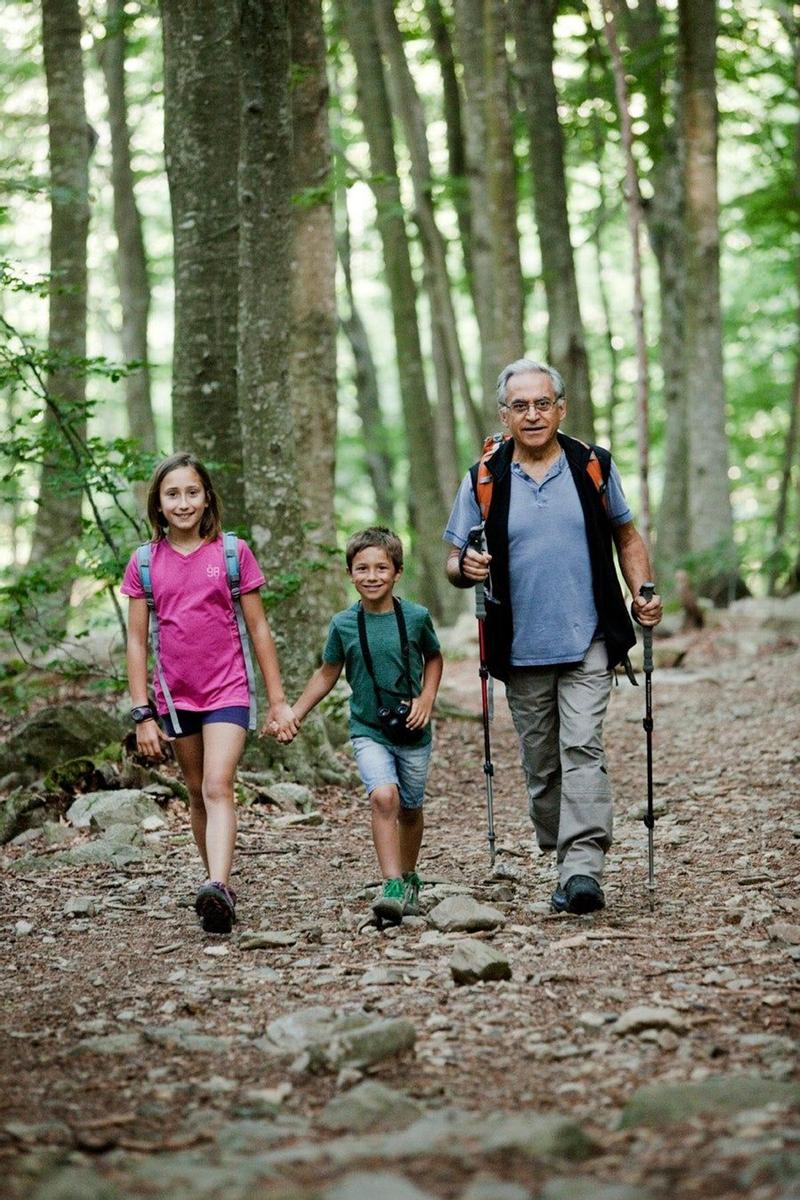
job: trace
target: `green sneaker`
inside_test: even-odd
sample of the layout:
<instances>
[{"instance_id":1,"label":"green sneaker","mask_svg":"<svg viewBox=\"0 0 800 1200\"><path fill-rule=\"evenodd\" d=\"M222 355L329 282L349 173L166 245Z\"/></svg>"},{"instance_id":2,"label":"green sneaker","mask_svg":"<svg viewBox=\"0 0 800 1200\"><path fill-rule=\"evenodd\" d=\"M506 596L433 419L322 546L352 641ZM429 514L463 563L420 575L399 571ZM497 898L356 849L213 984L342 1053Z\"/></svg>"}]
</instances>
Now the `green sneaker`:
<instances>
[{"instance_id":1,"label":"green sneaker","mask_svg":"<svg viewBox=\"0 0 800 1200\"><path fill-rule=\"evenodd\" d=\"M403 873L404 897L404 915L419 915L419 892L422 885L422 881L416 871L408 871Z\"/></svg>"},{"instance_id":2,"label":"green sneaker","mask_svg":"<svg viewBox=\"0 0 800 1200\"><path fill-rule=\"evenodd\" d=\"M405 891L403 878L393 878L385 881L381 893L375 900L372 906L373 912L378 920L379 925L385 921L398 925L402 920L404 909L404 903Z\"/></svg>"}]
</instances>

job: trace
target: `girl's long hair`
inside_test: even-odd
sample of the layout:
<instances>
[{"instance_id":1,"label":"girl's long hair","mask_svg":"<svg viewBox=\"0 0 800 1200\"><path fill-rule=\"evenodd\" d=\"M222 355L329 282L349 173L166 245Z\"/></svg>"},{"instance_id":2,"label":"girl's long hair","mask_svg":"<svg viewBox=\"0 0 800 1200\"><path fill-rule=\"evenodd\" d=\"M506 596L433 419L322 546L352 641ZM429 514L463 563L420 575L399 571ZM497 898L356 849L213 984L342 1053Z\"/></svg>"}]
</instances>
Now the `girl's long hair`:
<instances>
[{"instance_id":1,"label":"girl's long hair","mask_svg":"<svg viewBox=\"0 0 800 1200\"><path fill-rule=\"evenodd\" d=\"M146 512L153 534L153 541L160 541L166 537L168 525L160 507L160 489L164 479L170 472L176 469L186 467L192 468L198 475L205 491L207 503L199 529L200 536L207 541L215 540L222 532L222 506L207 470L200 460L191 452L177 452L158 463L154 471L148 489Z\"/></svg>"}]
</instances>

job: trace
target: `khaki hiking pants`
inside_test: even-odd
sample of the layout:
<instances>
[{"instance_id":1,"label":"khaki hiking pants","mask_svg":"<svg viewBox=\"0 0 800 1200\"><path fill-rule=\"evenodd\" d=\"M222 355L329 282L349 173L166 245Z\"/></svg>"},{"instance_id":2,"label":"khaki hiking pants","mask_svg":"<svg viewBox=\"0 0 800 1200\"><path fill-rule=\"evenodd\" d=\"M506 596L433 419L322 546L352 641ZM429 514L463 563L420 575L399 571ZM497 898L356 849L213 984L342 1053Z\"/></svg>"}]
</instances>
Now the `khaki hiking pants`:
<instances>
[{"instance_id":1,"label":"khaki hiking pants","mask_svg":"<svg viewBox=\"0 0 800 1200\"><path fill-rule=\"evenodd\" d=\"M609 700L612 675L607 666L607 653L603 639L592 643L580 665L512 668L505 692L519 739L529 801L529 809L540 848L557 850L560 886L575 874L587 875L601 882L605 853L612 842L612 800L602 740L602 727Z\"/></svg>"}]
</instances>

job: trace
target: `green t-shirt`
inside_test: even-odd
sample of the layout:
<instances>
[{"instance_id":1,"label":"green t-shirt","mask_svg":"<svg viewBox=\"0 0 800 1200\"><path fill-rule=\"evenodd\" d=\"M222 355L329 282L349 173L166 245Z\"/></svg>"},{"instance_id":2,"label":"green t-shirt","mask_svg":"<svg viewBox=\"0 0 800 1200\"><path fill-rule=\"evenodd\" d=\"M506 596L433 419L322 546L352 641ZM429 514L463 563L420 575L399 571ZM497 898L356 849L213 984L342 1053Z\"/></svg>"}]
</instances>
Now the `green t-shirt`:
<instances>
[{"instance_id":1,"label":"green t-shirt","mask_svg":"<svg viewBox=\"0 0 800 1200\"><path fill-rule=\"evenodd\" d=\"M360 601L338 613L331 620L323 655L323 661L331 665L344 663L346 676L351 689L349 729L351 737L362 735L389 746L393 744L381 731L378 719L375 691L363 659L358 630L357 615ZM398 627L394 611L376 614L365 611L366 634L376 679L384 703L393 706L403 699L408 699ZM409 664L414 697L420 694L425 659L439 652L440 648L429 611L420 605L401 598L401 606L406 625L409 648ZM432 738L429 724L415 745L426 745Z\"/></svg>"}]
</instances>

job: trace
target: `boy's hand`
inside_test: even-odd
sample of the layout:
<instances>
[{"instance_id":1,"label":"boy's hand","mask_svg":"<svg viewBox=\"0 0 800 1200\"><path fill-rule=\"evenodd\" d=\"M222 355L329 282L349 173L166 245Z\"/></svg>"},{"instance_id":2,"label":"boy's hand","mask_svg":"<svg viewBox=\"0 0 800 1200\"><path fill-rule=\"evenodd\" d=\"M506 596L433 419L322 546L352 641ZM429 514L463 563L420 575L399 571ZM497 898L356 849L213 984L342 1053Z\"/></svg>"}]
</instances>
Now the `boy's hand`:
<instances>
[{"instance_id":1,"label":"boy's hand","mask_svg":"<svg viewBox=\"0 0 800 1200\"><path fill-rule=\"evenodd\" d=\"M284 701L278 704L271 705L266 716L261 733L275 737L280 743L287 744L291 742L299 731L299 724L292 708Z\"/></svg>"},{"instance_id":2,"label":"boy's hand","mask_svg":"<svg viewBox=\"0 0 800 1200\"><path fill-rule=\"evenodd\" d=\"M429 723L433 705L433 700L422 696L414 698L411 702L411 711L405 723L409 729L422 729Z\"/></svg>"},{"instance_id":3,"label":"boy's hand","mask_svg":"<svg viewBox=\"0 0 800 1200\"><path fill-rule=\"evenodd\" d=\"M137 724L136 729L137 753L144 757L159 761L163 760L164 756L162 745L170 741L155 719L150 719Z\"/></svg>"}]
</instances>

